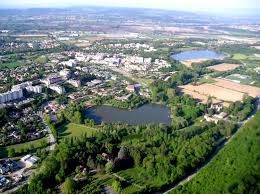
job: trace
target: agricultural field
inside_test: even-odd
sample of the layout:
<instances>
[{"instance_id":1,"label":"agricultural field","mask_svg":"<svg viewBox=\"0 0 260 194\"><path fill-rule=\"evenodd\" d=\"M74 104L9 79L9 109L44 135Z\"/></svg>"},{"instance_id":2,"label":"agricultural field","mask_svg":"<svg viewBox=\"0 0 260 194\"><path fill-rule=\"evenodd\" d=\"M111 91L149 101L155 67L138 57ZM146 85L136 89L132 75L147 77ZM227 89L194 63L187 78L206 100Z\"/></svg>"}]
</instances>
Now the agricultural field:
<instances>
[{"instance_id":1,"label":"agricultural field","mask_svg":"<svg viewBox=\"0 0 260 194\"><path fill-rule=\"evenodd\" d=\"M212 69L212 70L221 72L230 71L235 69L239 67L241 65L237 64L232 64L225 63L216 65L212 66L206 68L211 69Z\"/></svg>"},{"instance_id":2,"label":"agricultural field","mask_svg":"<svg viewBox=\"0 0 260 194\"><path fill-rule=\"evenodd\" d=\"M88 136L89 136L93 135L96 131L96 129L83 125L71 123L70 123L68 124L67 124L58 128L58 135L60 138L73 137L79 137L85 134Z\"/></svg>"},{"instance_id":3,"label":"agricultural field","mask_svg":"<svg viewBox=\"0 0 260 194\"><path fill-rule=\"evenodd\" d=\"M231 90L240 92L248 94L250 96L255 97L260 96L260 88L252 86L245 85L241 84L235 83L234 82L222 79L215 79L216 83L215 81L214 85L227 88L227 89L231 89Z\"/></svg>"},{"instance_id":4,"label":"agricultural field","mask_svg":"<svg viewBox=\"0 0 260 194\"><path fill-rule=\"evenodd\" d=\"M221 100L229 102L242 101L244 95L245 94L240 92L225 88L224 87L206 83L206 84L197 85L193 85L189 84L190 85L180 86L180 87L184 92L187 91L191 92L190 91L201 94L204 96L211 96L219 100ZM191 93L190 95L192 95Z\"/></svg>"},{"instance_id":5,"label":"agricultural field","mask_svg":"<svg viewBox=\"0 0 260 194\"><path fill-rule=\"evenodd\" d=\"M191 68L192 68L192 64L195 63L199 63L204 62L209 60L207 59L195 59L191 60L187 60L183 61L180 62L186 66L186 67Z\"/></svg>"},{"instance_id":6,"label":"agricultural field","mask_svg":"<svg viewBox=\"0 0 260 194\"><path fill-rule=\"evenodd\" d=\"M182 88L180 92L182 94L188 95L191 96L199 102L205 104L206 104L208 100L208 96L206 95L200 94L200 93L196 91L183 88ZM214 104L215 103L221 102L221 101L214 98L212 99Z\"/></svg>"},{"instance_id":7,"label":"agricultural field","mask_svg":"<svg viewBox=\"0 0 260 194\"><path fill-rule=\"evenodd\" d=\"M199 101L203 103L207 102L208 97L211 96L215 102L222 101L229 102L242 101L244 96L247 94L248 95L253 97L260 96L260 88L252 86L245 85L233 82L228 80L216 78L213 83L203 83L199 85L192 85L192 84L181 86L179 87L183 93L191 96Z\"/></svg>"}]
</instances>

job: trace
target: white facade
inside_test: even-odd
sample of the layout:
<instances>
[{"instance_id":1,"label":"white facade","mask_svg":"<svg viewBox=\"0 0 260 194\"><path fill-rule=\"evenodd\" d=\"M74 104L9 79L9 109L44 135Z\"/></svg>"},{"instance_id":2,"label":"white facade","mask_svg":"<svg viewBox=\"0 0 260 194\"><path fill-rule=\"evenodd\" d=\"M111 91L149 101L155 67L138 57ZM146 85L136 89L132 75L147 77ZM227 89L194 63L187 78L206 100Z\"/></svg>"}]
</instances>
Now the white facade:
<instances>
[{"instance_id":1,"label":"white facade","mask_svg":"<svg viewBox=\"0 0 260 194\"><path fill-rule=\"evenodd\" d=\"M65 61L61 62L62 65L70 67L75 67L77 63L76 60L70 59L69 61Z\"/></svg>"},{"instance_id":2,"label":"white facade","mask_svg":"<svg viewBox=\"0 0 260 194\"><path fill-rule=\"evenodd\" d=\"M62 86L55 84L53 84L49 86L50 89L55 91L59 94L64 94L65 92L65 88Z\"/></svg>"},{"instance_id":3,"label":"white facade","mask_svg":"<svg viewBox=\"0 0 260 194\"><path fill-rule=\"evenodd\" d=\"M23 97L23 93L22 89L18 90L11 91L4 93L0 94L0 104L1 104L11 101L18 99Z\"/></svg>"},{"instance_id":4,"label":"white facade","mask_svg":"<svg viewBox=\"0 0 260 194\"><path fill-rule=\"evenodd\" d=\"M70 79L72 80L68 80L68 83L74 86L75 87L80 87L81 86L81 82L78 80L74 80Z\"/></svg>"},{"instance_id":5,"label":"white facade","mask_svg":"<svg viewBox=\"0 0 260 194\"><path fill-rule=\"evenodd\" d=\"M59 75L66 79L70 78L70 70L68 69L63 69L65 70L61 70L59 74L61 74Z\"/></svg>"},{"instance_id":6,"label":"white facade","mask_svg":"<svg viewBox=\"0 0 260 194\"><path fill-rule=\"evenodd\" d=\"M41 81L45 84L46 84L47 87L52 84L63 81L61 76L60 76L56 74L53 74L51 75Z\"/></svg>"},{"instance_id":7,"label":"white facade","mask_svg":"<svg viewBox=\"0 0 260 194\"><path fill-rule=\"evenodd\" d=\"M29 86L25 88L28 92L38 93L42 93L42 86Z\"/></svg>"},{"instance_id":8,"label":"white facade","mask_svg":"<svg viewBox=\"0 0 260 194\"><path fill-rule=\"evenodd\" d=\"M29 86L32 86L32 82L28 81L29 82L25 82L17 85L12 86L12 91L21 90L19 89L24 89Z\"/></svg>"}]
</instances>

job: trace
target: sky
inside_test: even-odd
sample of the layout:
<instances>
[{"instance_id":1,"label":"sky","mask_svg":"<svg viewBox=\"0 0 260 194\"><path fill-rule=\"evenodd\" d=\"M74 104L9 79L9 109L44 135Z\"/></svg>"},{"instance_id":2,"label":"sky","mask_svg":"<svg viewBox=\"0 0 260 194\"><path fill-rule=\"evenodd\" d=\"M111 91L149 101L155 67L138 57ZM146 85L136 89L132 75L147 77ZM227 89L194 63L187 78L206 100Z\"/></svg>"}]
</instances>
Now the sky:
<instances>
[{"instance_id":1,"label":"sky","mask_svg":"<svg viewBox=\"0 0 260 194\"><path fill-rule=\"evenodd\" d=\"M92 0L94 1L88 0L0 0L0 8L32 8L53 7L57 8L59 7L84 6L92 5L99 6L108 6L131 7L151 8L168 9L174 10L193 11L218 12L220 13L229 11L236 12L241 12L245 11L249 12L252 11L256 12L260 12L260 0Z\"/></svg>"}]
</instances>

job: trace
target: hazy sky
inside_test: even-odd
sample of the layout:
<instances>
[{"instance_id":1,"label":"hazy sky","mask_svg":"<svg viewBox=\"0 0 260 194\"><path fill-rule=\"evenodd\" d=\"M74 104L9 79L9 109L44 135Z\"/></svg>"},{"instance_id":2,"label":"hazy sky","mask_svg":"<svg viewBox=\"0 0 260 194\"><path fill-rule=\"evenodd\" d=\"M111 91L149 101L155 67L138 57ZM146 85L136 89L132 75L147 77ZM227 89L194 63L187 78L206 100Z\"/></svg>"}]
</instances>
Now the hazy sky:
<instances>
[{"instance_id":1,"label":"hazy sky","mask_svg":"<svg viewBox=\"0 0 260 194\"><path fill-rule=\"evenodd\" d=\"M66 7L70 6L91 5L97 5L112 6L135 7L156 8L178 10L197 11L220 12L230 10L236 11L249 10L260 10L260 0L92 0L33 0L0 0L0 8L13 8L11 7L19 8L44 7Z\"/></svg>"}]
</instances>

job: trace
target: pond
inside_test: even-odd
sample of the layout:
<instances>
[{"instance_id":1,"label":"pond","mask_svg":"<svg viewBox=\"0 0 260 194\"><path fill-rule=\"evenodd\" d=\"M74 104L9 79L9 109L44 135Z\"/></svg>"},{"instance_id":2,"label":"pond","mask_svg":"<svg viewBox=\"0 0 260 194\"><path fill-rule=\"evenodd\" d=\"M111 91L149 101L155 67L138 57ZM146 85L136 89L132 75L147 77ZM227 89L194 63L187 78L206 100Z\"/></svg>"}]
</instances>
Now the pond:
<instances>
[{"instance_id":1,"label":"pond","mask_svg":"<svg viewBox=\"0 0 260 194\"><path fill-rule=\"evenodd\" d=\"M156 124L162 123L166 125L171 125L170 111L167 107L159 105L152 104L148 104L140 107L136 109L130 110L121 109L103 105L89 108L85 111L85 116L88 118L94 119L96 123L100 124L101 122L110 123L117 123L135 125L143 124L147 124L151 123Z\"/></svg>"},{"instance_id":2,"label":"pond","mask_svg":"<svg viewBox=\"0 0 260 194\"><path fill-rule=\"evenodd\" d=\"M172 58L176 60L183 61L187 60L204 59L220 59L226 56L223 54L212 51L206 50L195 50L193 51L187 51L172 55Z\"/></svg>"}]
</instances>

